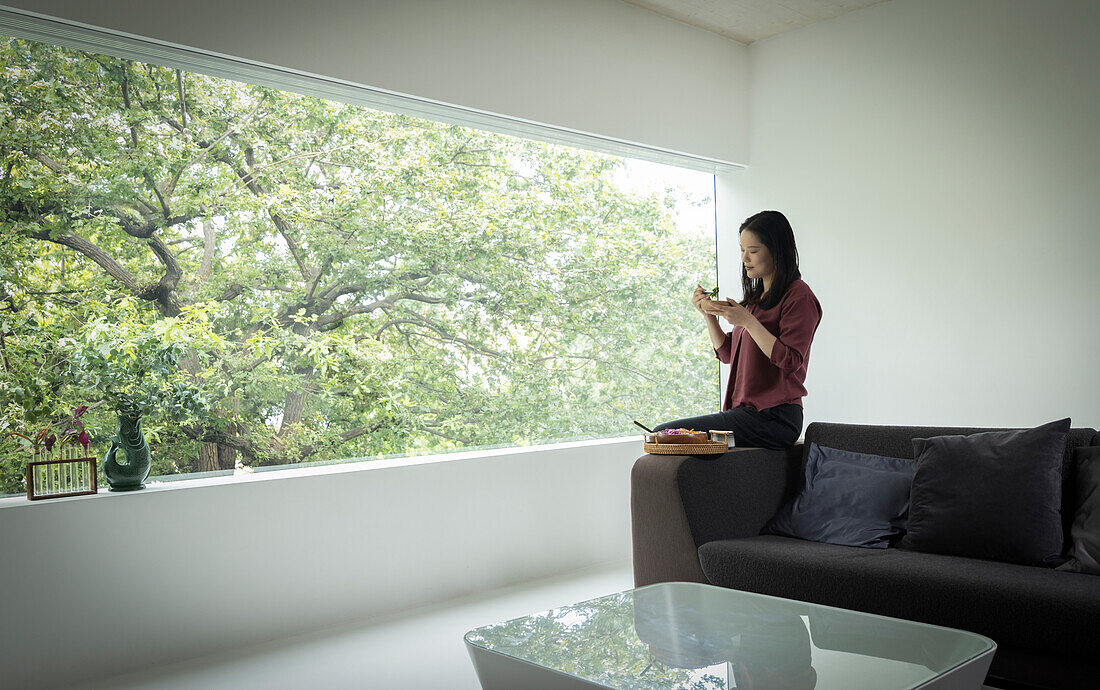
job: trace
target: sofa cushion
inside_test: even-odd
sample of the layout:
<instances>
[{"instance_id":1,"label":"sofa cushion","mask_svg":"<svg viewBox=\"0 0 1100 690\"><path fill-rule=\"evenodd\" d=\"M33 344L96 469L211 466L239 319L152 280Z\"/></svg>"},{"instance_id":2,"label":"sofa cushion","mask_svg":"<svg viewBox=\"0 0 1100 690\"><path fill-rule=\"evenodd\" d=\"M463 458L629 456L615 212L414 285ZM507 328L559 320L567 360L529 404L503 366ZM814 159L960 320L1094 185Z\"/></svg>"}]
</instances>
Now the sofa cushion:
<instances>
[{"instance_id":1,"label":"sofa cushion","mask_svg":"<svg viewBox=\"0 0 1100 690\"><path fill-rule=\"evenodd\" d=\"M1027 430L986 432L967 435L951 435L912 440L917 469L913 480L909 521L900 547L921 551L959 555L1033 565L1059 565L1062 561L1064 538L1061 516L1061 464L1070 422L1068 418Z\"/></svg>"},{"instance_id":2,"label":"sofa cushion","mask_svg":"<svg viewBox=\"0 0 1100 690\"><path fill-rule=\"evenodd\" d=\"M1100 589L1094 576L1029 566L896 549L866 549L798 540L779 536L762 536L750 538L716 541L701 545L699 552L703 572L712 584L743 590L972 631L989 637L1001 644L1030 648L1092 660L1100 644Z\"/></svg>"},{"instance_id":3,"label":"sofa cushion","mask_svg":"<svg viewBox=\"0 0 1100 690\"><path fill-rule=\"evenodd\" d=\"M1071 528L1071 546L1068 554L1071 560L1058 568L1062 570L1100 575L1100 446L1077 448L1075 455L1076 459L1076 513L1074 522Z\"/></svg>"},{"instance_id":4,"label":"sofa cushion","mask_svg":"<svg viewBox=\"0 0 1100 690\"><path fill-rule=\"evenodd\" d=\"M904 535L909 503L910 488L916 464L908 458L894 458L834 449L813 444L808 456L802 490L784 505L763 528L762 533L772 534L828 543L871 548L886 548Z\"/></svg>"},{"instance_id":5,"label":"sofa cushion","mask_svg":"<svg viewBox=\"0 0 1100 690\"><path fill-rule=\"evenodd\" d=\"M808 425L805 434L802 463L805 464L810 444L814 442L835 448L894 457L913 458L912 439L949 435L967 435L983 432L1005 430L986 428L959 427L899 426L844 424L825 422L813 422ZM1100 444L1100 433L1091 428L1076 428L1069 431L1062 460L1062 472L1063 482L1061 511L1066 545L1070 544L1069 536L1075 508L1074 471L1074 450L1079 447Z\"/></svg>"}]
</instances>

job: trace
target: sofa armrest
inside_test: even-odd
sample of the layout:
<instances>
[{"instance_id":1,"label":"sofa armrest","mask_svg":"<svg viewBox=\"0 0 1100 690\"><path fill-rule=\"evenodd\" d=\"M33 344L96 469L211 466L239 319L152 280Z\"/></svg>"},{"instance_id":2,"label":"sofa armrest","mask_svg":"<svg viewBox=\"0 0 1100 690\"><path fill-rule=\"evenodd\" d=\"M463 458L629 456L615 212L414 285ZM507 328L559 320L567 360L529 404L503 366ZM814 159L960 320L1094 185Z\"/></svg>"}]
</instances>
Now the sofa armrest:
<instances>
[{"instance_id":1,"label":"sofa armrest","mask_svg":"<svg viewBox=\"0 0 1100 690\"><path fill-rule=\"evenodd\" d=\"M631 505L634 579L636 587L667 581L707 582L700 565L697 550L702 544L714 540L754 536L794 490L801 467L802 447L800 443L786 451L751 448L736 448L716 458L670 455L644 455L634 464L631 476Z\"/></svg>"}]
</instances>

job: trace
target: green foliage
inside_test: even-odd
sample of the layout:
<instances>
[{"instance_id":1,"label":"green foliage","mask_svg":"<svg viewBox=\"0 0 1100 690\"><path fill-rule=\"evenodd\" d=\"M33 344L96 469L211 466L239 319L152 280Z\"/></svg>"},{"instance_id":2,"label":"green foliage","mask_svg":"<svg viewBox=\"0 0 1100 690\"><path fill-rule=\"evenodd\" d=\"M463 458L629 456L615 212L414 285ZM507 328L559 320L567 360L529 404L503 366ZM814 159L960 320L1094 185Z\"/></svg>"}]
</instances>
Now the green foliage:
<instances>
[{"instance_id":1,"label":"green foliage","mask_svg":"<svg viewBox=\"0 0 1100 690\"><path fill-rule=\"evenodd\" d=\"M0 45L0 394L8 425L30 427L63 417L74 405L96 405L85 419L94 444L109 437L122 396L140 406L158 474L296 462L633 433L630 419L658 420L704 411L715 392L716 363L688 297L698 278L711 272L712 245L674 226L672 194L635 195L613 184L621 159L192 74L182 74L182 102L174 70L7 38Z\"/></svg>"},{"instance_id":2,"label":"green foliage","mask_svg":"<svg viewBox=\"0 0 1100 690\"><path fill-rule=\"evenodd\" d=\"M706 638L705 631L693 626L678 630L673 622L664 619L658 626L646 626L646 617L658 613L637 605L632 593L619 593L473 630L468 637L474 645L510 655L529 663L611 687L650 690L673 688L688 690L725 690L730 686L725 660L715 653L709 658L688 659L677 666L667 665L678 652L686 658L694 647L703 648L716 646L721 641Z\"/></svg>"},{"instance_id":3,"label":"green foliage","mask_svg":"<svg viewBox=\"0 0 1100 690\"><path fill-rule=\"evenodd\" d=\"M99 396L117 411L125 408L128 415L142 416L157 413L176 423L195 423L205 418L210 410L209 398L202 393L191 373L179 365L186 352L194 352L197 360L206 363L219 352L222 341L210 328L204 305L184 307L180 316L149 318L132 297L121 297L109 315L97 315L85 321L77 334L58 338L58 344L68 363L68 384L85 399Z\"/></svg>"}]
</instances>

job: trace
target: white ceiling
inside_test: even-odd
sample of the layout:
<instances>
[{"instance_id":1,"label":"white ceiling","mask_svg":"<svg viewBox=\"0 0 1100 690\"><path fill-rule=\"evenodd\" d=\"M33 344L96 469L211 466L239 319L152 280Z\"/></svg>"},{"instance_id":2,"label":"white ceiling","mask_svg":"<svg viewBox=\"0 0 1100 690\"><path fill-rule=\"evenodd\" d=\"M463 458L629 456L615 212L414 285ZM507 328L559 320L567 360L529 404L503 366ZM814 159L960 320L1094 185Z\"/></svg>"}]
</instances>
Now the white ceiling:
<instances>
[{"instance_id":1,"label":"white ceiling","mask_svg":"<svg viewBox=\"0 0 1100 690\"><path fill-rule=\"evenodd\" d=\"M747 45L759 40L878 3L885 0L623 0L629 3L699 28L705 29Z\"/></svg>"}]
</instances>

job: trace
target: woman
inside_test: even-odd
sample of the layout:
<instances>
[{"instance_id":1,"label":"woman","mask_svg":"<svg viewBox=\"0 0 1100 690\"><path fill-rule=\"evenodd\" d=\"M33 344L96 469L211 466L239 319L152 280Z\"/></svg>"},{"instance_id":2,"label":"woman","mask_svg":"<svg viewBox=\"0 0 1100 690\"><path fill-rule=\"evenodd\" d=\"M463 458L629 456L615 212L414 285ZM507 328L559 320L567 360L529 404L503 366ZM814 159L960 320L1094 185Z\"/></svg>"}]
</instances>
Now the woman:
<instances>
[{"instance_id":1,"label":"woman","mask_svg":"<svg viewBox=\"0 0 1100 690\"><path fill-rule=\"evenodd\" d=\"M745 220L739 231L741 253L743 301L711 301L702 286L697 286L692 297L693 305L703 314L716 355L721 362L731 364L721 413L675 420L655 427L655 431L671 428L733 431L735 445L781 449L793 445L801 434L803 419L802 397L807 394L804 386L811 343L823 312L817 298L801 277L793 231L786 217L778 211L762 211ZM732 332L725 334L718 322L719 315L733 325Z\"/></svg>"}]
</instances>

